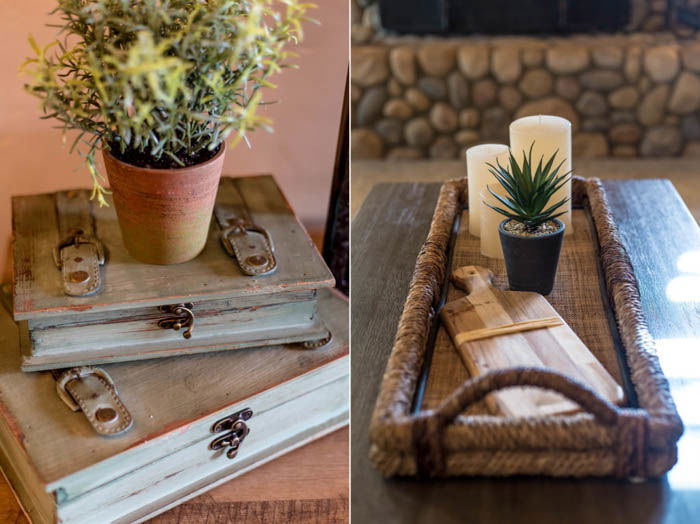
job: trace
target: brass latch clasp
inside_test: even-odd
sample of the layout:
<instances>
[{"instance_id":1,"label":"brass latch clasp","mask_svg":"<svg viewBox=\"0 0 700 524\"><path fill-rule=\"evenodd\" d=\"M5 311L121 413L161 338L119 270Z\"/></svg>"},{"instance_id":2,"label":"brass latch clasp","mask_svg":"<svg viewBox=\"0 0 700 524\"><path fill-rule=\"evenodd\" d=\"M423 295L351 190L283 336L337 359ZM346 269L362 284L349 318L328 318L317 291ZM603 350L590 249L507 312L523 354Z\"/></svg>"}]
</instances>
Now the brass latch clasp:
<instances>
[{"instance_id":1,"label":"brass latch clasp","mask_svg":"<svg viewBox=\"0 0 700 524\"><path fill-rule=\"evenodd\" d=\"M230 459L235 458L239 449L241 444L250 431L245 421L249 420L253 416L253 412L250 408L246 408L218 421L212 426L211 431L215 433L227 432L224 434L214 439L210 444L210 449L215 450L228 448L225 455Z\"/></svg>"},{"instance_id":2,"label":"brass latch clasp","mask_svg":"<svg viewBox=\"0 0 700 524\"><path fill-rule=\"evenodd\" d=\"M163 318L158 321L158 326L163 329L172 329L177 331L183 328L187 328L183 333L183 337L187 339L191 338L194 326L195 316L193 312L193 303L182 303L180 304L161 306L159 309L163 312L174 316Z\"/></svg>"}]
</instances>

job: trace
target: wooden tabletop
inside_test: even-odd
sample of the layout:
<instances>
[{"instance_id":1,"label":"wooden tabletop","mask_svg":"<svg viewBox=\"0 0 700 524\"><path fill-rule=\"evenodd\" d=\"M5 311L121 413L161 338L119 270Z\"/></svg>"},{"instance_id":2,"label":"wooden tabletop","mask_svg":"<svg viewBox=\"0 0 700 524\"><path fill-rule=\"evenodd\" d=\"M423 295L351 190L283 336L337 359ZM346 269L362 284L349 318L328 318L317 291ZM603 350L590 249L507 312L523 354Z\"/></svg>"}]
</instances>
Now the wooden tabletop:
<instances>
[{"instance_id":1,"label":"wooden tabletop","mask_svg":"<svg viewBox=\"0 0 700 524\"><path fill-rule=\"evenodd\" d=\"M700 233L697 224L669 180L605 180L604 184L624 243L629 252L639 281L643 305L652 335L657 339L660 359L687 430L679 445L679 462L667 476L639 484L604 479L492 478L468 478L426 482L409 479L383 479L368 462L368 426L418 251L425 238L440 186L436 183L379 184L372 188L352 224L352 359L351 502L353 521L365 523L475 522L480 523L526 522L549 523L700 523L700 412L697 408L700 389ZM354 165L353 179L370 183ZM374 172L385 172L385 166L378 166ZM357 204L357 195L353 186L353 202Z\"/></svg>"}]
</instances>

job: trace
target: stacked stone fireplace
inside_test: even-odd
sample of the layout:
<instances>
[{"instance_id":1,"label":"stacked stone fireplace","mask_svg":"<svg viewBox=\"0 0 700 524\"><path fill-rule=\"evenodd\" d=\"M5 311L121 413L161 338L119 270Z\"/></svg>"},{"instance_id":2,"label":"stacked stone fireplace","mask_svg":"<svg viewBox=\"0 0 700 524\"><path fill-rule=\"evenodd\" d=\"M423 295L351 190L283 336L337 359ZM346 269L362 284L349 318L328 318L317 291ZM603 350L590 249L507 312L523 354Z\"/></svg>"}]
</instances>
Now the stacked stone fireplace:
<instances>
[{"instance_id":1,"label":"stacked stone fireplace","mask_svg":"<svg viewBox=\"0 0 700 524\"><path fill-rule=\"evenodd\" d=\"M607 157L700 156L700 41L690 29L669 26L669 0L632 0L627 24L615 34L574 34L565 36L401 35L382 28L378 3L372 0L353 0L352 97L352 145L354 158L462 158L464 149L485 142L507 143L509 122L519 117L535 114L554 114L571 120L574 131L574 155L581 157Z\"/></svg>"}]
</instances>

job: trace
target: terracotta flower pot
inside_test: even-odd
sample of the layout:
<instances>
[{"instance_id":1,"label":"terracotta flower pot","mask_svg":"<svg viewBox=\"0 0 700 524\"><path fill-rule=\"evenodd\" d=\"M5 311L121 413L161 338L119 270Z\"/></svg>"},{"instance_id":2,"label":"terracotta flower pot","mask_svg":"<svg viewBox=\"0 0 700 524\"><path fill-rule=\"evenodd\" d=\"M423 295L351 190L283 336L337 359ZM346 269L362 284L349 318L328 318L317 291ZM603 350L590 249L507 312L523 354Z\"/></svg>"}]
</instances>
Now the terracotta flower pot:
<instances>
[{"instance_id":1,"label":"terracotta flower pot","mask_svg":"<svg viewBox=\"0 0 700 524\"><path fill-rule=\"evenodd\" d=\"M102 152L124 243L129 253L139 261L152 264L175 264L194 259L202 250L206 242L226 150L223 144L218 153L210 159L194 166L172 169L154 169L138 167L118 160L107 151Z\"/></svg>"}]
</instances>

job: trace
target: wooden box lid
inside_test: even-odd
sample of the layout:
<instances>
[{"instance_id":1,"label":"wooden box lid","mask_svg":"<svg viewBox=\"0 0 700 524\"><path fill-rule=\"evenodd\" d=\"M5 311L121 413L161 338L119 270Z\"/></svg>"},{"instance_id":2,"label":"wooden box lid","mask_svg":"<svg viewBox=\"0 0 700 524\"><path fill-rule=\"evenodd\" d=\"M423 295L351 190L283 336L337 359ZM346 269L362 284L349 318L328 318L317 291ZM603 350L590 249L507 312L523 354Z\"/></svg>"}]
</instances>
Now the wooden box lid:
<instances>
[{"instance_id":1,"label":"wooden box lid","mask_svg":"<svg viewBox=\"0 0 700 524\"><path fill-rule=\"evenodd\" d=\"M224 457L215 457L208 444L216 436L210 432L213 422L233 411L251 407L254 411L250 426L267 411L281 406L288 415L297 419L310 418L324 406L297 406L294 399L334 381L348 379L348 309L346 299L335 290L322 290L319 299L320 314L334 336L329 344L317 350L304 350L286 346L128 363L102 366L112 377L122 400L134 417L134 426L125 434L111 439L98 436L81 413L73 413L57 396L55 382L50 372L22 373L19 366L18 328L4 307L0 306L0 455L14 457L15 469L35 478L39 487L60 497L74 499L89 491L164 458L176 450L193 445L203 460L228 460ZM284 439L284 421L277 419L275 431L252 433L242 444L241 450L255 439ZM342 397L327 402L341 402L347 412L347 386Z\"/></svg>"},{"instance_id":2,"label":"wooden box lid","mask_svg":"<svg viewBox=\"0 0 700 524\"><path fill-rule=\"evenodd\" d=\"M55 193L12 197L14 245L14 316L16 320L23 320L97 312L115 311L180 302L201 302L206 300L276 293L280 291L308 290L334 286L333 276L271 175L231 178L242 198L253 221L268 230L274 243L278 269L270 275L252 277L243 275L236 261L225 252L219 239L219 226L212 220L209 237L202 253L194 260L181 264L165 266L142 264L130 256L124 247L113 205L100 208L95 202L91 205L96 234L107 250L107 261L103 269L103 289L98 294L82 297L67 296L63 290L61 275L52 258L52 251L59 241ZM216 199L218 204L222 198L221 192Z\"/></svg>"}]
</instances>

